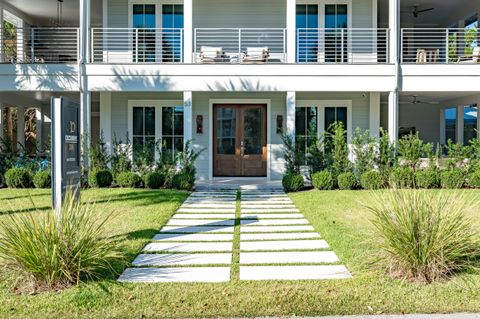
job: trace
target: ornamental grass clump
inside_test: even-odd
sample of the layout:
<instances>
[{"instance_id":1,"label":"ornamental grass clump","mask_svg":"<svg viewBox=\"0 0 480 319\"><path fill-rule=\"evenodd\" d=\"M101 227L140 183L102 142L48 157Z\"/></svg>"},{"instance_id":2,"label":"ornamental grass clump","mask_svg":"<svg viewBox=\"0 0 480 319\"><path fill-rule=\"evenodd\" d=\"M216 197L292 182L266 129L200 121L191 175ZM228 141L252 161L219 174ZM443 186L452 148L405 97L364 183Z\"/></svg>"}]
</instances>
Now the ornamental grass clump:
<instances>
[{"instance_id":1,"label":"ornamental grass clump","mask_svg":"<svg viewBox=\"0 0 480 319\"><path fill-rule=\"evenodd\" d=\"M114 272L114 264L123 260L118 244L111 239L103 236L105 225L111 215L104 217L95 212L91 204L81 204L76 202L71 194L67 194L60 218L52 210L44 214L40 211L24 214L13 214L5 216L0 222L0 261L8 269L19 272L24 275L21 286L33 286L37 290L59 290L86 280L91 280Z\"/></svg>"},{"instance_id":2,"label":"ornamental grass clump","mask_svg":"<svg viewBox=\"0 0 480 319\"><path fill-rule=\"evenodd\" d=\"M381 260L386 262L390 274L396 277L409 280L430 283L448 278L461 272L478 270L480 261L480 243L479 234L472 225L471 221L464 213L479 203L467 197L465 193L457 191L442 191L434 193L423 190L401 190L395 189L379 193L373 206L367 207L373 214L372 222L381 239Z\"/></svg>"}]
</instances>

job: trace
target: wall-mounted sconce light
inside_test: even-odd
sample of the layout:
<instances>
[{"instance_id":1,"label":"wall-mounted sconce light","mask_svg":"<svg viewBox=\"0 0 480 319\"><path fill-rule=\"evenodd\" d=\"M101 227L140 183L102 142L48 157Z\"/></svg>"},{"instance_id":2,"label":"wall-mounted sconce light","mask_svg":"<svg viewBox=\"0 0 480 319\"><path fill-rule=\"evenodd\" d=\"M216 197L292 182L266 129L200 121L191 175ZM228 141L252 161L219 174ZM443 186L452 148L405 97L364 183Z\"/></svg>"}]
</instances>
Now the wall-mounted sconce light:
<instances>
[{"instance_id":1,"label":"wall-mounted sconce light","mask_svg":"<svg viewBox=\"0 0 480 319\"><path fill-rule=\"evenodd\" d=\"M197 115L196 120L196 134L203 134L203 116L201 115Z\"/></svg>"},{"instance_id":2,"label":"wall-mounted sconce light","mask_svg":"<svg viewBox=\"0 0 480 319\"><path fill-rule=\"evenodd\" d=\"M276 122L276 133L279 134L283 134L283 115L277 115Z\"/></svg>"}]
</instances>

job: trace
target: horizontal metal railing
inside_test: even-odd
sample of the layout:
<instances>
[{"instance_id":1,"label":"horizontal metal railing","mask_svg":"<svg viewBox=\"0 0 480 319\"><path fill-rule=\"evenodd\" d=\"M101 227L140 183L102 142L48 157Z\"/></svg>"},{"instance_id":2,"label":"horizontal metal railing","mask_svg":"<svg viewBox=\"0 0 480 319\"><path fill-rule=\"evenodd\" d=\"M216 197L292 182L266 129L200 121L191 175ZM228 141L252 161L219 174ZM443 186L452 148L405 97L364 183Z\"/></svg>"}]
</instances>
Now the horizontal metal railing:
<instances>
[{"instance_id":1,"label":"horizontal metal railing","mask_svg":"<svg viewBox=\"0 0 480 319\"><path fill-rule=\"evenodd\" d=\"M282 28L196 28L194 34L194 62L199 63L286 63L286 29ZM217 57L210 59L206 58L205 52L212 48L216 48L220 49ZM262 57L252 57L251 54L256 55L260 49L265 49L265 55Z\"/></svg>"},{"instance_id":2,"label":"horizontal metal railing","mask_svg":"<svg viewBox=\"0 0 480 319\"><path fill-rule=\"evenodd\" d=\"M480 40L480 35L477 29L460 28L405 28L401 30L401 39L402 45L401 58L402 63L407 64L469 64L480 63L480 49L478 48Z\"/></svg>"},{"instance_id":3,"label":"horizontal metal railing","mask_svg":"<svg viewBox=\"0 0 480 319\"><path fill-rule=\"evenodd\" d=\"M91 28L91 60L95 63L178 63L183 61L183 29L177 28Z\"/></svg>"},{"instance_id":4,"label":"horizontal metal railing","mask_svg":"<svg viewBox=\"0 0 480 319\"><path fill-rule=\"evenodd\" d=\"M297 30L296 36L297 50L297 63L353 64L384 64L388 63L389 49L389 29L346 28L327 29L301 28Z\"/></svg>"},{"instance_id":5,"label":"horizontal metal railing","mask_svg":"<svg viewBox=\"0 0 480 319\"><path fill-rule=\"evenodd\" d=\"M0 49L0 61L3 63L74 63L78 61L79 41L79 29L62 27L57 28L49 27L36 27L34 28L5 28L1 29Z\"/></svg>"}]
</instances>

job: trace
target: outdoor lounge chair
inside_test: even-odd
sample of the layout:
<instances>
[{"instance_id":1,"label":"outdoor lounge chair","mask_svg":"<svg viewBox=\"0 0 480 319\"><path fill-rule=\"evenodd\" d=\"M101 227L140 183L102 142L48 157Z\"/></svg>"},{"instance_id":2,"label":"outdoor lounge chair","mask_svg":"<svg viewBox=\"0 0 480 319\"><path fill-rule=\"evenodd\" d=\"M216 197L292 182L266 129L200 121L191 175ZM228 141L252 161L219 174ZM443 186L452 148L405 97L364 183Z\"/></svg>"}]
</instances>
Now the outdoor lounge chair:
<instances>
[{"instance_id":1,"label":"outdoor lounge chair","mask_svg":"<svg viewBox=\"0 0 480 319\"><path fill-rule=\"evenodd\" d=\"M457 63L461 64L464 63L480 63L480 47L475 47L471 55L467 55L459 56Z\"/></svg>"},{"instance_id":2,"label":"outdoor lounge chair","mask_svg":"<svg viewBox=\"0 0 480 319\"><path fill-rule=\"evenodd\" d=\"M226 57L225 53L221 47L214 47L202 46L200 50L200 59L201 63L213 63L224 62L226 61Z\"/></svg>"},{"instance_id":3,"label":"outdoor lounge chair","mask_svg":"<svg viewBox=\"0 0 480 319\"><path fill-rule=\"evenodd\" d=\"M417 57L416 62L417 64L436 63L438 62L439 54L439 49L418 49L417 52Z\"/></svg>"},{"instance_id":4,"label":"outdoor lounge chair","mask_svg":"<svg viewBox=\"0 0 480 319\"><path fill-rule=\"evenodd\" d=\"M269 49L268 47L248 47L244 52L242 62L245 63L267 63L270 56Z\"/></svg>"}]
</instances>

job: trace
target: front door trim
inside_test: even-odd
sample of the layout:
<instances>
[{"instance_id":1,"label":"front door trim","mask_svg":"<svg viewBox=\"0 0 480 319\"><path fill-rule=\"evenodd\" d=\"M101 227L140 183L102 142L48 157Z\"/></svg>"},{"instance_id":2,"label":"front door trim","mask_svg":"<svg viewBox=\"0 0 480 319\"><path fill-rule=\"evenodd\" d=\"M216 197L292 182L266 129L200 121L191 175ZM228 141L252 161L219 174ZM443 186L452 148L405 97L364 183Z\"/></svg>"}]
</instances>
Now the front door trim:
<instances>
[{"instance_id":1,"label":"front door trim","mask_svg":"<svg viewBox=\"0 0 480 319\"><path fill-rule=\"evenodd\" d=\"M267 168L267 180L271 180L270 168L271 170L271 118L270 120L271 112L271 99L209 99L209 124L208 159L209 165L208 172L209 180L213 180L213 114L213 110L214 104L266 104L267 106Z\"/></svg>"}]
</instances>

